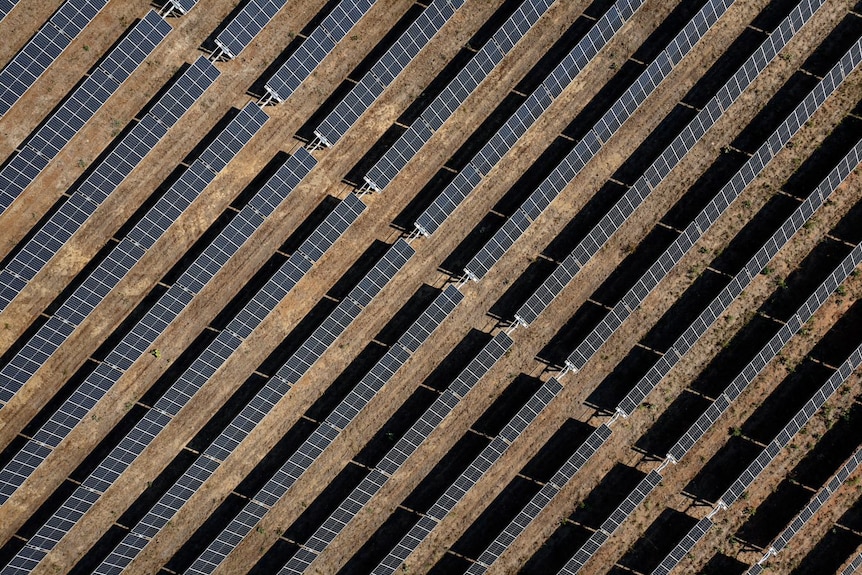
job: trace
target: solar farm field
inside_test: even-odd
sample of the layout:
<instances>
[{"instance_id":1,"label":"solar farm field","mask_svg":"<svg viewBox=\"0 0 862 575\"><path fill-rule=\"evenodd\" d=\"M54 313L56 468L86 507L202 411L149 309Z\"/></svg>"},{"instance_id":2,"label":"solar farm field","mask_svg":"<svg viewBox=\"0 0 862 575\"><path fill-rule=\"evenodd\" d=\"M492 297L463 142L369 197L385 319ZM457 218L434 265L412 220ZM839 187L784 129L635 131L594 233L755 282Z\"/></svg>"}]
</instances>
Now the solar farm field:
<instances>
[{"instance_id":1,"label":"solar farm field","mask_svg":"<svg viewBox=\"0 0 862 575\"><path fill-rule=\"evenodd\" d=\"M529 574L862 574L862 3L848 0L139 0L0 0L0 357L0 574Z\"/></svg>"}]
</instances>

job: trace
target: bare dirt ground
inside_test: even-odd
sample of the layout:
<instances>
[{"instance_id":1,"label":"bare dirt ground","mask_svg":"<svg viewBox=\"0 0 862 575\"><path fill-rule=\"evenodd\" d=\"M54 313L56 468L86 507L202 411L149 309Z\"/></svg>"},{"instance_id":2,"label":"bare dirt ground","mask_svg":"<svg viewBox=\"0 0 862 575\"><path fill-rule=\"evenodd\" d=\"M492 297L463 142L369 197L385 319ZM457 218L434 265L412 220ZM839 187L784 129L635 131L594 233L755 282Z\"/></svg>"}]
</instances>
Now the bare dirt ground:
<instances>
[{"instance_id":1,"label":"bare dirt ground","mask_svg":"<svg viewBox=\"0 0 862 575\"><path fill-rule=\"evenodd\" d=\"M398 234L389 224L580 13L586 2L558 5L380 196L364 196L369 209L39 567L37 573L67 572L172 460L249 375L375 240L392 242ZM341 180L503 1L469 2L340 143L317 153L318 167L155 343L163 358L143 357L0 511L0 541L6 541L166 370L327 194L343 198L349 189ZM131 566L131 572L157 572L423 284L441 287L447 278L436 269L670 11L674 5L650 0L433 238L413 241L417 255ZM219 569L219 573L245 573L472 328L490 332L496 323L486 313L520 274L636 149L768 1L739 2L481 283L464 285L465 301ZM795 57L777 60L533 326L515 331L513 352L497 365L412 459L314 564L315 573L336 573L505 388L518 372L542 375L543 366L534 357L821 41L853 4L840 0L829 2L786 51ZM287 102L266 109L272 120L11 403L3 408L0 446L7 446L58 389L57 374L72 374L277 152L294 150L299 143L291 138L411 3L406 0L381 0L357 28L356 41L342 44ZM407 563L411 573L428 571L518 471L569 417L596 424L605 419L582 403L590 393L694 280L688 269L703 269L862 96L859 71L698 244L707 250L691 253L606 346L607 353L576 376L569 376L564 391ZM1 317L0 350L6 351L230 107L241 107L249 98L244 92L323 5L322 0L291 3L237 60L219 64L223 75L204 97ZM109 127L119 120L124 125L181 64L197 57L196 49L236 4L227 0L170 22L176 29L141 69L0 220L5 255L81 173L78 158L90 163L112 140ZM653 465L630 447L776 286L772 278L760 278L664 382L651 407L616 425L610 442L519 539L490 572L515 573L617 461L648 471ZM698 514L680 491L700 466L725 440L727 427L740 422L783 377L785 366L774 366L592 561L589 572L605 572L666 506ZM0 152L8 155L112 41L80 37L11 113L0 120ZM797 236L774 262L783 278L862 196L858 174L837 193L813 224ZM862 292L859 277L848 283L849 297L836 297L817 316L810 333L793 341L792 357L802 357ZM98 24L116 38L146 9L129 1L112 0ZM804 451L785 453L751 493L751 505L761 501ZM716 548L742 522L733 509L701 548ZM809 539L815 543L850 496L842 496ZM711 556L697 554L685 573Z\"/></svg>"}]
</instances>

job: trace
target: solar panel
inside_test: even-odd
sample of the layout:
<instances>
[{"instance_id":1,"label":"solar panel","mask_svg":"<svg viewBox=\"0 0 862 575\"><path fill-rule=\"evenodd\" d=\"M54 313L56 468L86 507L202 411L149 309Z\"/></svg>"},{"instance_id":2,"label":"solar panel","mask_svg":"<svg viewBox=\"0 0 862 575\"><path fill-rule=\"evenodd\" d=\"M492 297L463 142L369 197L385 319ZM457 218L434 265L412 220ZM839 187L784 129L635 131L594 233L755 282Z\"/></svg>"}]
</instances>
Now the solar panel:
<instances>
[{"instance_id":1,"label":"solar panel","mask_svg":"<svg viewBox=\"0 0 862 575\"><path fill-rule=\"evenodd\" d=\"M853 575L862 568L862 553L860 553L842 570L841 575Z\"/></svg>"},{"instance_id":2,"label":"solar panel","mask_svg":"<svg viewBox=\"0 0 862 575\"><path fill-rule=\"evenodd\" d=\"M388 56L382 56L381 60L385 59L385 70L379 68L368 71L351 91L320 124L315 130L315 134L325 146L330 146L338 141L383 91L427 43L430 39L448 20L454 12L454 7L460 7L464 0L431 0L430 4L408 27L387 51Z\"/></svg>"},{"instance_id":3,"label":"solar panel","mask_svg":"<svg viewBox=\"0 0 862 575\"><path fill-rule=\"evenodd\" d=\"M12 107L78 35L107 4L107 0L89 0L83 1L67 0L36 33L0 72L0 116L6 114ZM6 0L0 7L0 18L15 4L10 0Z\"/></svg>"},{"instance_id":4,"label":"solar panel","mask_svg":"<svg viewBox=\"0 0 862 575\"><path fill-rule=\"evenodd\" d=\"M217 57L224 55L231 59L239 55L251 42L287 2L287 0L253 0L242 8L217 36L214 41L221 53Z\"/></svg>"},{"instance_id":5,"label":"solar panel","mask_svg":"<svg viewBox=\"0 0 862 575\"><path fill-rule=\"evenodd\" d=\"M397 344L414 353L427 339L440 324L463 299L461 292L453 285L449 285L437 297L398 340Z\"/></svg>"},{"instance_id":6,"label":"solar panel","mask_svg":"<svg viewBox=\"0 0 862 575\"><path fill-rule=\"evenodd\" d=\"M316 68L331 51L369 10L376 0L342 0L333 9L310 34L307 38L266 83L265 88L269 96L280 102L286 100Z\"/></svg>"},{"instance_id":7,"label":"solar panel","mask_svg":"<svg viewBox=\"0 0 862 575\"><path fill-rule=\"evenodd\" d=\"M439 228L452 212L481 181L482 177L472 164L467 164L455 178L446 188L443 193L436 198L431 206L424 211L416 220L415 226L423 235L428 236L432 234Z\"/></svg>"},{"instance_id":8,"label":"solar panel","mask_svg":"<svg viewBox=\"0 0 862 575\"><path fill-rule=\"evenodd\" d=\"M218 76L219 71L202 56L161 96L151 109L118 143L77 188L70 192L77 199L64 202L10 260L5 269L0 272L0 284L9 286L0 294L0 310L4 309L20 291L45 265L96 209L137 166L192 104L196 101ZM12 277L22 281L12 286Z\"/></svg>"},{"instance_id":9,"label":"solar panel","mask_svg":"<svg viewBox=\"0 0 862 575\"><path fill-rule=\"evenodd\" d=\"M0 21L2 21L8 14L17 4L19 0L0 0Z\"/></svg>"},{"instance_id":10,"label":"solar panel","mask_svg":"<svg viewBox=\"0 0 862 575\"><path fill-rule=\"evenodd\" d=\"M422 113L420 117L369 170L364 178L375 190L381 190L388 186L419 150L466 99L502 60L526 32L549 7L543 4L527 11L525 7L534 5L533 0L526 0L502 25L498 32L481 47ZM394 79L393 75L386 80L386 85ZM392 68L391 63L387 68L391 76ZM388 61L393 61L391 55Z\"/></svg>"},{"instance_id":11,"label":"solar panel","mask_svg":"<svg viewBox=\"0 0 862 575\"><path fill-rule=\"evenodd\" d=\"M634 83L602 117L585 136L584 142L594 141L598 144L576 146L563 161L530 196L527 200L470 261L465 267L465 274L472 279L479 281L511 247L527 228L523 223L538 216L537 211L543 211L547 206L571 181L578 172L597 153L601 142L606 142L672 70L672 66L661 68L648 67ZM688 36L685 30L676 36L658 58L666 57L673 52L678 56L670 59L675 64L689 51L692 46L727 9L723 4L714 11L708 3L694 16L709 24ZM512 118L521 125L518 130L521 134L532 122L528 113L516 113ZM539 210L530 209L530 204L539 206ZM570 166L579 166L574 171Z\"/></svg>"},{"instance_id":12,"label":"solar panel","mask_svg":"<svg viewBox=\"0 0 862 575\"><path fill-rule=\"evenodd\" d=\"M151 10L106 56L102 61L41 126L19 152L14 155L0 171L0 212L5 211L12 203L107 100L168 34L172 28L158 14Z\"/></svg>"}]
</instances>

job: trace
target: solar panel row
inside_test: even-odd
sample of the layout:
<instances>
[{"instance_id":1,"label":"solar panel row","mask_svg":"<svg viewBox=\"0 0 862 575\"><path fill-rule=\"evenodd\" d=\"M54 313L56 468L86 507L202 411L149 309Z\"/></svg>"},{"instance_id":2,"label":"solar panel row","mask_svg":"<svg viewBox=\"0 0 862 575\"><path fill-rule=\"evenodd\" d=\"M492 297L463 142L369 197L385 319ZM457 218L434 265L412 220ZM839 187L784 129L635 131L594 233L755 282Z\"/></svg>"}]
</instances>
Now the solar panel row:
<instances>
[{"instance_id":1,"label":"solar panel row","mask_svg":"<svg viewBox=\"0 0 862 575\"><path fill-rule=\"evenodd\" d=\"M323 145L330 146L337 142L427 44L433 37L463 4L465 0L431 0L430 4L406 30L395 43L323 121L317 128L314 133Z\"/></svg>"},{"instance_id":2,"label":"solar panel row","mask_svg":"<svg viewBox=\"0 0 862 575\"><path fill-rule=\"evenodd\" d=\"M690 449L771 360L797 332L838 287L843 279L840 274L833 273L789 319L732 382L724 392L691 427L669 452L668 457L679 462ZM777 245L781 242L780 238L792 236L827 199L836 186L829 186L829 180L843 180L859 162L862 151L861 141L832 173L786 221L784 226L772 237ZM617 509L611 517L570 559L559 573L572 574L578 572L631 512L637 507L656 485L652 485L646 492L646 478Z\"/></svg>"},{"instance_id":3,"label":"solar panel row","mask_svg":"<svg viewBox=\"0 0 862 575\"><path fill-rule=\"evenodd\" d=\"M282 467L258 493L240 514L230 522L196 560L189 569L190 573L211 573L243 538L247 536L266 511L276 503L313 462L368 404L414 352L446 318L463 299L463 295L453 286L449 286L431 304L347 396L342 400L303 444L288 459ZM384 474L378 469L371 472L370 480L380 482ZM313 548L319 550L322 546Z\"/></svg>"},{"instance_id":4,"label":"solar panel row","mask_svg":"<svg viewBox=\"0 0 862 575\"><path fill-rule=\"evenodd\" d=\"M572 478L591 458L608 439L613 431L604 424L595 429L542 488L530 500L485 550L466 572L467 575L482 575L495 562L549 503Z\"/></svg>"},{"instance_id":5,"label":"solar panel row","mask_svg":"<svg viewBox=\"0 0 862 575\"><path fill-rule=\"evenodd\" d=\"M562 389L562 385L556 379L551 378L539 388L527 402L504 427L496 437L482 451L436 501L427 512L408 532L372 571L372 575L393 575L410 555L428 536L441 520L449 514L463 497L479 480L503 455L514 440L518 438Z\"/></svg>"},{"instance_id":6,"label":"solar panel row","mask_svg":"<svg viewBox=\"0 0 862 575\"><path fill-rule=\"evenodd\" d=\"M377 0L341 0L333 9L309 35L297 49L266 83L265 88L269 98L282 102L286 100L316 68L369 10Z\"/></svg>"},{"instance_id":7,"label":"solar panel row","mask_svg":"<svg viewBox=\"0 0 862 575\"><path fill-rule=\"evenodd\" d=\"M376 191L380 191L386 187L431 137L514 47L524 35L553 4L553 0L525 0L468 62L420 115L414 123L370 169L364 177L366 184Z\"/></svg>"},{"instance_id":8,"label":"solar panel row","mask_svg":"<svg viewBox=\"0 0 862 575\"><path fill-rule=\"evenodd\" d=\"M83 482L62 506L28 542L29 546L43 551L23 550L31 561L41 560L45 553L56 545L58 538L69 531L90 508L91 493L103 494L137 458L156 436L180 411L224 363L243 341L302 278L314 263L307 255L297 252L292 255L252 298L228 323L215 339L165 392L145 415ZM315 160L303 149L299 149L276 172L236 218L241 217L246 210L262 218L268 216L283 199L307 174L315 164ZM338 238L346 226L353 222L364 209L364 203L342 202L341 209L334 210L320 226L327 229L327 237ZM251 407L262 414L273 405L252 401ZM243 430L251 430L257 421L244 420ZM231 441L238 443L242 438L231 436Z\"/></svg>"},{"instance_id":9,"label":"solar panel row","mask_svg":"<svg viewBox=\"0 0 862 575\"><path fill-rule=\"evenodd\" d=\"M419 233L428 236L435 232L519 139L594 57L615 35L642 5L644 0L619 0L588 30L585 36L551 72L539 86L457 175L426 210L419 215L414 225Z\"/></svg>"},{"instance_id":10,"label":"solar panel row","mask_svg":"<svg viewBox=\"0 0 862 575\"><path fill-rule=\"evenodd\" d=\"M727 507L740 498L758 476L772 461L798 432L838 389L844 382L862 363L862 346L858 346L850 355L784 427L720 498L722 504ZM708 518L704 518L695 525L653 571L651 575L667 575L672 571L703 537L713 524ZM839 268L851 266L847 274L859 264L862 251L862 247L857 246L848 258L843 261Z\"/></svg>"},{"instance_id":11,"label":"solar panel row","mask_svg":"<svg viewBox=\"0 0 862 575\"><path fill-rule=\"evenodd\" d=\"M513 342L507 334L500 332L488 343L451 384L432 404L397 442L375 467L311 536L279 572L279 575L300 574L306 571L322 550L329 546L338 535L347 525L383 487L392 475L396 473L418 449L421 445L476 384L512 346ZM459 301L463 297L455 287L450 285L448 289L458 295Z\"/></svg>"},{"instance_id":12,"label":"solar panel row","mask_svg":"<svg viewBox=\"0 0 862 575\"><path fill-rule=\"evenodd\" d=\"M775 242L770 242L758 251L709 306L638 383L620 403L619 408L627 415L631 414L650 391L652 391L675 364L697 341L706 330L760 272L790 237L782 234L782 238ZM794 134L822 104L825 100L841 83L846 76L862 59L862 38L851 48L793 112L789 115L784 127ZM756 151L752 158L765 158L768 154L767 143Z\"/></svg>"},{"instance_id":13,"label":"solar panel row","mask_svg":"<svg viewBox=\"0 0 862 575\"><path fill-rule=\"evenodd\" d=\"M215 80L220 72L202 56L163 94L152 108L132 128L76 189L68 193L75 198L64 202L20 249L0 273L0 312L4 309L44 267L47 263L107 198L121 184L168 131Z\"/></svg>"},{"instance_id":14,"label":"solar panel row","mask_svg":"<svg viewBox=\"0 0 862 575\"><path fill-rule=\"evenodd\" d=\"M0 482L0 501L5 502L32 472L36 465L47 456L135 361L145 354L156 338L224 264L240 243L241 234L253 232L244 211L216 238L133 328L107 355L103 361L72 393L4 468ZM0 372L4 376L2 392L5 401L11 398L128 272L164 232L213 179L217 173L205 167L199 157L155 204L144 217L96 268ZM211 164L224 165L266 123L267 115L254 104L248 104L216 138L201 156L209 155ZM265 218L253 215L260 223Z\"/></svg>"},{"instance_id":15,"label":"solar panel row","mask_svg":"<svg viewBox=\"0 0 862 575\"><path fill-rule=\"evenodd\" d=\"M214 55L217 60L224 56L230 59L234 58L242 52L269 22L286 4L288 0L251 0L227 25L217 36L214 42L218 49Z\"/></svg>"},{"instance_id":16,"label":"solar panel row","mask_svg":"<svg viewBox=\"0 0 862 575\"><path fill-rule=\"evenodd\" d=\"M108 54L88 76L35 132L22 147L0 171L0 213L6 210L21 193L45 168L133 72L167 35L173 28L151 9Z\"/></svg>"},{"instance_id":17,"label":"solar panel row","mask_svg":"<svg viewBox=\"0 0 862 575\"><path fill-rule=\"evenodd\" d=\"M732 4L734 0L709 0L685 26L681 31L644 71L549 175L474 257L465 265L465 273L469 278L477 281L482 278L573 179L604 145L630 117Z\"/></svg>"},{"instance_id":18,"label":"solar panel row","mask_svg":"<svg viewBox=\"0 0 862 575\"><path fill-rule=\"evenodd\" d=\"M791 13L746 61L660 155L614 205L521 307L515 315L515 320L522 325L530 325L574 278L580 270L627 220L714 125L775 57L825 0L801 3ZM682 257L721 215L727 207L753 180L758 170L747 167L739 171L739 176L723 188L716 197L694 220L642 278L638 285L622 298L598 331L602 336L609 336L679 261ZM576 351L570 361L572 369L580 369L595 352L599 342L588 339ZM773 134L777 148L769 148L772 158L786 143L779 134Z\"/></svg>"},{"instance_id":19,"label":"solar panel row","mask_svg":"<svg viewBox=\"0 0 862 575\"><path fill-rule=\"evenodd\" d=\"M100 564L95 572L102 575L118 572L128 566L147 544L150 538L160 531L220 465L262 420L267 413L334 342L355 319L366 305L413 255L413 249L403 240L398 240L338 305L284 365L203 452L183 475L179 478ZM293 457L298 457L301 463L310 463L323 449L316 444L334 439L339 431L329 425L322 425ZM260 501L271 504L277 501L284 482L282 470L266 485L276 491L259 493ZM240 518L263 516L267 508L252 501L240 514ZM330 228L339 236L344 230L336 221Z\"/></svg>"},{"instance_id":20,"label":"solar panel row","mask_svg":"<svg viewBox=\"0 0 862 575\"><path fill-rule=\"evenodd\" d=\"M6 114L12 107L103 8L107 4L107 0L67 0L60 7L0 72L0 116ZM14 4L10 2L0 7L3 17Z\"/></svg>"}]
</instances>

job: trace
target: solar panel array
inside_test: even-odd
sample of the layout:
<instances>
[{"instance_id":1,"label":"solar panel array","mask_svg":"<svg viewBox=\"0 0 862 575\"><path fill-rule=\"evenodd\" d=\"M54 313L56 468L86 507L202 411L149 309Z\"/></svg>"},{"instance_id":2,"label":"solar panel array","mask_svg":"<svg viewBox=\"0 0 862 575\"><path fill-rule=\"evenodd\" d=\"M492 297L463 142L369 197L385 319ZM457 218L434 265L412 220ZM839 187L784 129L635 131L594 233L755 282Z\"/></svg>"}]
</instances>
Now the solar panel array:
<instances>
[{"instance_id":1,"label":"solar panel array","mask_svg":"<svg viewBox=\"0 0 862 575\"><path fill-rule=\"evenodd\" d=\"M465 275L474 280L481 279L572 180L630 117L732 4L734 0L709 0L680 32L577 144L574 148L539 185L526 200L465 267Z\"/></svg>"},{"instance_id":2,"label":"solar panel array","mask_svg":"<svg viewBox=\"0 0 862 575\"><path fill-rule=\"evenodd\" d=\"M0 72L0 116L6 114L12 107L103 8L107 4L107 0L67 0L60 7ZM0 7L3 17L7 10L13 6L11 2L6 6Z\"/></svg>"},{"instance_id":3,"label":"solar panel array","mask_svg":"<svg viewBox=\"0 0 862 575\"><path fill-rule=\"evenodd\" d=\"M431 0L430 4L405 31L394 44L362 78L317 128L314 133L323 145L330 146L337 142L427 44L433 37L463 4L465 0Z\"/></svg>"},{"instance_id":4,"label":"solar panel array","mask_svg":"<svg viewBox=\"0 0 862 575\"><path fill-rule=\"evenodd\" d=\"M156 203L129 233L108 255L0 372L3 377L2 398L7 402L41 366L48 357L60 346L166 230L267 120L267 115L254 104L249 104L216 138ZM245 216L236 218L193 263L190 267L86 378L56 412L4 468L0 482L0 503L4 502L30 474L37 464L46 457L134 362L146 353L156 338L224 264L243 241L241 234L250 228Z\"/></svg>"},{"instance_id":5,"label":"solar panel array","mask_svg":"<svg viewBox=\"0 0 862 575\"><path fill-rule=\"evenodd\" d=\"M685 535L683 539L653 571L651 575L667 575L693 548L703 537L713 524L709 517L704 517L696 523L692 529Z\"/></svg>"},{"instance_id":6,"label":"solar panel array","mask_svg":"<svg viewBox=\"0 0 862 575\"><path fill-rule=\"evenodd\" d=\"M214 54L214 59L233 59L241 53L270 21L286 4L288 0L252 0L243 7L216 37L214 41L217 48Z\"/></svg>"},{"instance_id":7,"label":"solar panel array","mask_svg":"<svg viewBox=\"0 0 862 575\"><path fill-rule=\"evenodd\" d=\"M677 362L697 341L719 316L760 272L788 240L790 236L783 232L780 238L774 237L749 260L743 268L691 325L676 341L673 345L628 394L620 404L620 409L627 415L631 414L650 391L656 387L661 380ZM810 116L837 87L846 75L843 70L851 70L862 58L862 40L859 40L842 58L788 118L792 124L785 124L791 132L796 132ZM830 179L828 186L837 185L846 175L837 180ZM752 159L766 153L762 146Z\"/></svg>"},{"instance_id":8,"label":"solar panel array","mask_svg":"<svg viewBox=\"0 0 862 575\"><path fill-rule=\"evenodd\" d=\"M227 526L189 568L188 573L210 574L243 538L248 535L263 516L290 488L317 458L366 406L409 358L463 299L463 295L452 285L442 292L356 386L335 408L247 505ZM385 482L386 475L378 468L372 471L367 479L375 484ZM320 547L314 547L318 551L326 545L322 542Z\"/></svg>"},{"instance_id":9,"label":"solar panel array","mask_svg":"<svg viewBox=\"0 0 862 575\"><path fill-rule=\"evenodd\" d=\"M75 190L70 192L71 197L63 203L21 248L0 273L0 311L6 308L9 304L108 197L128 176L214 81L220 72L202 56L159 98L151 109L130 130Z\"/></svg>"},{"instance_id":10,"label":"solar panel array","mask_svg":"<svg viewBox=\"0 0 862 575\"><path fill-rule=\"evenodd\" d=\"M858 346L850 355L772 440L720 498L720 503L726 507L738 500L760 474L802 428L862 363L862 346ZM668 575L702 538L713 524L707 517L693 527L652 573L652 575ZM861 251L858 245L854 250L857 262L853 267L857 266ZM850 255L840 265L845 266L854 254Z\"/></svg>"},{"instance_id":11,"label":"solar panel array","mask_svg":"<svg viewBox=\"0 0 862 575\"><path fill-rule=\"evenodd\" d=\"M21 148L0 170L0 213L6 210L20 194L46 167L132 73L153 51L172 29L157 13L151 10L108 54L101 62L27 141Z\"/></svg>"},{"instance_id":12,"label":"solar panel array","mask_svg":"<svg viewBox=\"0 0 862 575\"><path fill-rule=\"evenodd\" d=\"M572 478L590 459L607 440L613 431L604 424L594 430L543 487L539 490L516 516L481 554L475 563L466 571L466 575L479 575L486 572L489 567L503 554L512 542L516 539Z\"/></svg>"},{"instance_id":13,"label":"solar panel array","mask_svg":"<svg viewBox=\"0 0 862 575\"><path fill-rule=\"evenodd\" d=\"M313 31L309 35L272 77L264 84L268 97L279 102L285 101L313 72L330 53L338 43L346 37L350 31L369 10L377 0L341 0Z\"/></svg>"},{"instance_id":14,"label":"solar panel array","mask_svg":"<svg viewBox=\"0 0 862 575\"><path fill-rule=\"evenodd\" d=\"M227 325L145 414L27 543L10 565L22 572L29 572L87 512L99 496L104 493L153 441L156 436L181 410L277 304L296 284L313 264L305 255L295 253L230 321ZM227 231L226 236L232 236L236 231L259 225L310 170L316 162L304 149L300 149L290 157L232 220L233 232ZM337 237L363 210L351 207L346 210L338 210L321 226L332 228L331 237ZM171 289L182 289L186 284L181 277ZM176 297L169 291L162 299ZM61 409L61 413L71 410Z\"/></svg>"},{"instance_id":15,"label":"solar panel array","mask_svg":"<svg viewBox=\"0 0 862 575\"><path fill-rule=\"evenodd\" d=\"M337 306L276 374L267 383L182 475L99 565L95 573L103 575L114 573L127 567L146 545L151 537L163 529L184 504L217 469L220 465L262 420L268 412L333 343L356 318L362 310L410 258L415 251L403 240L398 240ZM329 425L323 425L319 429L332 441L339 431ZM315 454L316 447L306 441L301 457L307 457L308 450ZM239 516L244 518L250 512L248 507L266 509L252 501ZM276 481L282 476L277 473L275 480L275 490L280 484ZM316 241L310 237L307 242Z\"/></svg>"},{"instance_id":16,"label":"solar panel array","mask_svg":"<svg viewBox=\"0 0 862 575\"><path fill-rule=\"evenodd\" d=\"M739 374L722 394L689 429L669 452L668 457L678 463L742 392L832 294L846 277L842 272L845 268L839 268L828 277L778 331ZM559 573L571 574L578 572L619 526L656 486L658 481L646 477L630 494L612 515L610 519L583 544ZM809 209L801 205L788 219L777 234L791 235L800 229L807 219L803 214L809 213ZM831 175L805 202L817 210L825 201L836 187L828 185ZM837 178L840 174L848 174L852 169L847 167L852 162L853 167L858 164L862 145L861 141L855 150L849 154L833 172Z\"/></svg>"},{"instance_id":17,"label":"solar panel array","mask_svg":"<svg viewBox=\"0 0 862 575\"><path fill-rule=\"evenodd\" d=\"M409 128L370 169L363 180L374 190L380 191L386 187L431 137L503 59L548 9L555 0L526 0L502 25L497 31L466 64Z\"/></svg>"},{"instance_id":18,"label":"solar panel array","mask_svg":"<svg viewBox=\"0 0 862 575\"><path fill-rule=\"evenodd\" d=\"M526 510L520 512L516 519L512 521L505 531L489 546L476 563L474 563L467 573L476 574L484 572L516 537L542 509L546 505L550 502L550 497L541 491L537 495L528 505ZM850 274L859 262L862 255L862 248L856 248L842 263L836 272L838 278L843 274L845 278ZM728 297L724 294L729 290L726 288L706 311L691 326L704 325L709 326L703 320L703 315L708 313L714 315L713 322L720 312L716 309L718 304L725 302L723 308L731 303L736 296ZM632 400L633 395L639 396L642 391L640 381L638 386L624 398L617 410L628 416L646 395L640 397L635 404ZM759 273L767 263L762 261L753 274L750 270L750 265L746 267L728 287L739 286L741 282L740 275L748 277L748 281ZM561 484L557 479L553 479L543 488L543 492L552 484L560 486L560 487L551 487L550 490L555 493L565 482L571 479L575 472L568 474L561 470L555 476L555 478L559 475L564 480ZM675 363L682 355L675 353L675 347L672 347L670 351L665 353L659 364L665 361L666 357L669 362ZM830 174L826 181L832 186L837 186L847 175L839 179ZM751 261L760 261L757 256L771 245L775 245L775 242L771 241L754 256ZM697 338L691 339L692 338L684 339L685 334L677 341L687 341L689 347L695 342ZM544 505L537 505L536 500L546 499ZM778 249L785 244L789 236L779 243ZM782 236L787 232L780 230L777 235ZM596 535L596 541L601 540L602 536ZM807 218L797 223L801 226ZM743 286L737 288L740 293L744 286ZM607 428L609 434L611 428ZM592 550L593 554L597 548ZM672 355L675 359L671 360ZM650 376L648 374L644 379ZM766 261L772 257L770 256Z\"/></svg>"},{"instance_id":19,"label":"solar panel array","mask_svg":"<svg viewBox=\"0 0 862 575\"><path fill-rule=\"evenodd\" d=\"M606 45L641 6L645 0L619 0L591 27L587 33L506 121L433 202L417 219L414 225L419 233L428 236L435 232L492 169L596 55Z\"/></svg>"},{"instance_id":20,"label":"solar panel array","mask_svg":"<svg viewBox=\"0 0 862 575\"><path fill-rule=\"evenodd\" d=\"M454 508L463 497L479 480L506 452L510 446L538 416L563 388L556 378L551 378L541 386L492 441L482 451L436 501L427 512L409 531L372 571L372 575L393 575L408 557L428 536L431 532Z\"/></svg>"},{"instance_id":21,"label":"solar panel array","mask_svg":"<svg viewBox=\"0 0 862 575\"><path fill-rule=\"evenodd\" d=\"M612 513L602 524L576 552L572 558L557 572L561 575L573 575L579 572L587 562L630 515L661 482L661 475L658 471L654 470L645 476L628 496Z\"/></svg>"},{"instance_id":22,"label":"solar panel array","mask_svg":"<svg viewBox=\"0 0 862 575\"><path fill-rule=\"evenodd\" d=\"M321 552L330 544L347 525L383 487L392 475L396 473L418 449L421 445L479 381L513 345L512 339L505 332L500 332L490 340L447 389L443 392L396 443L376 466L347 497L302 546L280 571L279 575L304 573ZM454 286L449 286L453 293L463 298Z\"/></svg>"},{"instance_id":23,"label":"solar panel array","mask_svg":"<svg viewBox=\"0 0 862 575\"><path fill-rule=\"evenodd\" d=\"M530 325L574 278L578 272L628 219L714 125L802 27L825 0L799 4L791 13L717 92L643 174L624 194L522 306L515 315L515 320L522 325ZM788 138L777 132L766 149L766 157L761 162L749 161L664 253L633 289L628 292L609 314L598 331L605 338L589 339L579 347L571 364L572 369L580 369L598 348L599 340L605 341L693 246L696 241L715 223L725 210L754 179L766 162L781 150Z\"/></svg>"}]
</instances>

